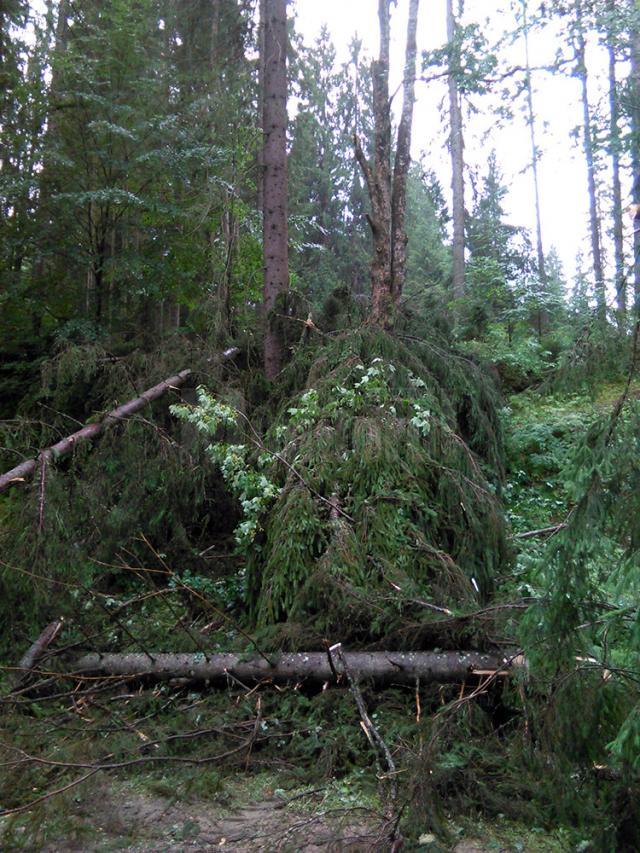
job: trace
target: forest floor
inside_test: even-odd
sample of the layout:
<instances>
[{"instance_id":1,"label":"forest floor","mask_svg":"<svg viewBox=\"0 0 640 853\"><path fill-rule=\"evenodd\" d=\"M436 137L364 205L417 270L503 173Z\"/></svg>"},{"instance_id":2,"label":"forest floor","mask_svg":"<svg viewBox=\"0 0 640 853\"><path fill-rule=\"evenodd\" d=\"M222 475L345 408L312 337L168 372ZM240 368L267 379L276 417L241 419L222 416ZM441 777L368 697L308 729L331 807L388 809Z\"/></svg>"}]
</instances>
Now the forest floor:
<instances>
[{"instance_id":1,"label":"forest floor","mask_svg":"<svg viewBox=\"0 0 640 853\"><path fill-rule=\"evenodd\" d=\"M380 839L383 822L371 803L367 806L358 805L359 798L345 789L344 781L311 791L276 789L277 777L271 773L247 774L240 772L222 782L219 793L203 798L183 800L181 784L169 795L172 779L139 777L134 780L121 781L105 777L66 798L57 816L36 829L22 823L18 830L5 836L3 850L37 850L43 853L97 853L101 851L124 851L128 853L175 852L223 850L238 853L311 853L348 851L352 853L384 853L390 845ZM570 850L559 834L523 827L506 820L489 824L471 816L450 823L451 843L444 846L429 832L402 850L465 853L558 853ZM39 843L35 838L44 831L46 839Z\"/></svg>"},{"instance_id":2,"label":"forest floor","mask_svg":"<svg viewBox=\"0 0 640 853\"><path fill-rule=\"evenodd\" d=\"M32 815L19 815L15 821L0 818L0 850L57 853L112 851L192 851L223 850L238 853L313 851L386 851L389 842L378 842L384 825L376 797L366 792L358 773L321 783L318 788L300 787L300 778L293 786L276 771L198 769L188 782L185 768L176 766L174 773L139 773L124 778L102 774L59 798L51 799ZM602 387L597 395L562 395L542 397L530 392L512 397L507 421L510 467L505 503L515 533L563 521L568 511L565 466L576 440L597 415L607 414L622 390L621 384ZM474 812L445 819L450 841L445 845L432 834L414 827L411 835L419 840L406 844L402 850L466 853L557 853L589 847L577 847L565 829L551 830L516 823L499 815L485 821ZM524 595L529 593L529 562L541 552L545 542L537 538L521 541L515 574L522 577ZM632 387L632 394L640 397L640 387Z\"/></svg>"}]
</instances>

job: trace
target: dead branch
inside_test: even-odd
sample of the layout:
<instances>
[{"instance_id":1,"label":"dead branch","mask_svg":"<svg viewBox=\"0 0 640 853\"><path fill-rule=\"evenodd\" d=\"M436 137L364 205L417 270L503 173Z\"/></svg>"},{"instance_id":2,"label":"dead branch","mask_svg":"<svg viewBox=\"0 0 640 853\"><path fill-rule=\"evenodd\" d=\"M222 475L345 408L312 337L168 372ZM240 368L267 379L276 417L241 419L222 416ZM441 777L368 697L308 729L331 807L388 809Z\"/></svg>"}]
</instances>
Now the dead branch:
<instances>
[{"instance_id":1,"label":"dead branch","mask_svg":"<svg viewBox=\"0 0 640 853\"><path fill-rule=\"evenodd\" d=\"M387 775L380 775L380 779L386 778L389 782L389 795L391 812L397 799L397 773L395 763L388 747L378 729L369 716L361 691L346 662L341 643L337 643L330 647L328 651L329 657L339 664L347 679L350 691L354 698L361 720L361 725L370 744L376 753L380 769L383 761L386 766ZM397 826L395 826L391 840L394 850L399 839Z\"/></svg>"},{"instance_id":2,"label":"dead branch","mask_svg":"<svg viewBox=\"0 0 640 853\"><path fill-rule=\"evenodd\" d=\"M567 522L563 522L558 524L547 527L515 534L514 538L523 540L540 536L550 536L567 527Z\"/></svg>"}]
</instances>

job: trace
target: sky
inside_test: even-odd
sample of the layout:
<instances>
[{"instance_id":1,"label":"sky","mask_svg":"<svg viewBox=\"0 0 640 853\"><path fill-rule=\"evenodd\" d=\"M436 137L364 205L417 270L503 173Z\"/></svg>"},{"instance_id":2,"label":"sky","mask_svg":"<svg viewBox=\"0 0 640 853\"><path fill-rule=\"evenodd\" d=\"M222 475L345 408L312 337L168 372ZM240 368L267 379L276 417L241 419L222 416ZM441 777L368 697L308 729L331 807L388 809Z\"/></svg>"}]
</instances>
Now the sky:
<instances>
[{"instance_id":1,"label":"sky","mask_svg":"<svg viewBox=\"0 0 640 853\"><path fill-rule=\"evenodd\" d=\"M546 254L553 245L558 250L569 282L574 277L576 254L580 251L585 255L585 266L589 266L587 173L580 141L572 138L572 130L582 124L582 112L578 79L540 71L533 75L537 141L542 153L539 169L543 240ZM525 119L523 98L513 103L514 119L508 123L496 124L494 109L499 99L496 93L474 98L475 114L466 117L465 138L465 159L471 171L484 175L489 152L495 148L505 184L509 190L505 205L510 224L528 227L535 236L534 194L529 131ZM356 32L372 57L378 51L377 0L297 0L294 4L298 29L307 44L312 43L323 24L327 25L338 52L338 61L346 59L346 47ZM447 147L448 119L445 81L418 84L414 117L413 158L424 157L425 166L434 169L450 200L451 167ZM465 0L465 22L476 21L490 43L512 27L515 19L507 0ZM422 0L418 32L418 51L442 46L446 41L446 0ZM563 34L557 24L541 32L533 30L530 35L530 60L533 68L549 64L563 41ZM392 77L399 81L403 61L405 26L408 0L399 0L392 16ZM588 45L588 66L594 70L590 94L596 105L604 101L606 94L602 87L606 71L606 58L602 49L593 43ZM516 64L524 65L524 41L520 40L508 49L508 60ZM472 206L471 190L467 181L465 202L468 209ZM625 218L625 231L630 239L632 222ZM624 185L623 192L628 195L630 187Z\"/></svg>"}]
</instances>

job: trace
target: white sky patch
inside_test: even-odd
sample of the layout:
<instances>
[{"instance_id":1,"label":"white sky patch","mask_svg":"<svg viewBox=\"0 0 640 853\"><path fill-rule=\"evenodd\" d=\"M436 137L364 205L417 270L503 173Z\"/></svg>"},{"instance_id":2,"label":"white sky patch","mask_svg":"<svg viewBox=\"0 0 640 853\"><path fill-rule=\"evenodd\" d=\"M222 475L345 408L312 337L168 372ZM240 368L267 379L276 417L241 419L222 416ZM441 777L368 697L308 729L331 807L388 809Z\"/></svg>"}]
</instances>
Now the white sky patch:
<instances>
[{"instance_id":1,"label":"white sky patch","mask_svg":"<svg viewBox=\"0 0 640 853\"><path fill-rule=\"evenodd\" d=\"M583 252L585 268L590 269L587 175L580 137L573 139L570 132L582 124L579 81L568 72L564 75L534 70L533 78L537 141L542 154L539 166L543 240L546 254L555 245L570 283L573 277L577 252ZM508 123L497 123L494 112L500 101L498 93L473 98L476 114L465 113L465 158L469 169L483 176L490 151L495 148L508 193L505 206L510 224L527 227L535 235L534 191L531 170L531 149L523 96L513 106L514 118ZM326 23L337 50L339 62L347 59L347 46L355 33L361 38L368 55L375 56L378 48L377 0L298 0L294 4L298 30L310 45ZM418 84L414 117L413 158L425 155L425 165L434 169L450 199L451 167L447 148L448 116L446 80ZM515 17L507 0L466 0L464 23L477 22L490 44L506 31L515 29ZM418 33L418 51L440 47L446 42L446 0L422 0ZM567 27L555 22L544 29L530 31L530 61L533 69L551 64L558 49L564 46L566 55L570 53L563 37ZM605 115L606 85L606 55L603 48L592 41L588 45L587 65L591 73L590 96L595 111ZM392 91L401 79L408 1L400 0L392 16ZM602 225L605 254L610 263L612 253L606 231L609 227L608 199L603 195ZM506 50L507 61L524 66L524 43L522 39ZM467 180L465 204L471 210L473 193ZM627 176L623 191L628 197L631 179ZM631 238L631 221L625 223L627 237ZM605 182L609 180L607 163L603 176ZM627 73L623 65L619 74Z\"/></svg>"}]
</instances>

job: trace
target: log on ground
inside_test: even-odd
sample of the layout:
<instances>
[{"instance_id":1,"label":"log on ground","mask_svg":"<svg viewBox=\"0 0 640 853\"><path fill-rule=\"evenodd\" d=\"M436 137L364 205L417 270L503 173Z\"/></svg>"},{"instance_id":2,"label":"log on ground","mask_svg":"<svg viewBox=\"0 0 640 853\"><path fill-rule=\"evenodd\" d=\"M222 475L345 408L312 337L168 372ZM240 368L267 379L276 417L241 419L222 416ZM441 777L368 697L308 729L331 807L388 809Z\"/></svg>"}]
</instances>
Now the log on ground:
<instances>
[{"instance_id":1,"label":"log on ground","mask_svg":"<svg viewBox=\"0 0 640 853\"><path fill-rule=\"evenodd\" d=\"M227 653L206 654L201 653L163 653L87 654L78 661L74 672L84 674L147 678L158 680L184 679L217 682L235 678L244 683L265 681L284 682L330 682L335 680L331 662L326 652L282 653L248 659L243 655ZM522 665L522 657L467 651L418 652L348 652L344 653L347 667L356 680L371 680L377 684L408 683L413 684L417 678L423 683L433 682L446 683L462 681L474 675L481 677L494 673L506 674L516 665ZM336 675L345 675L338 670Z\"/></svg>"}]
</instances>

